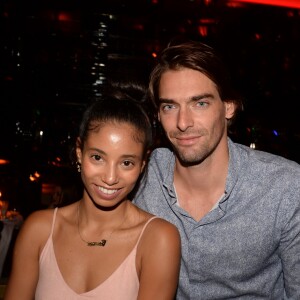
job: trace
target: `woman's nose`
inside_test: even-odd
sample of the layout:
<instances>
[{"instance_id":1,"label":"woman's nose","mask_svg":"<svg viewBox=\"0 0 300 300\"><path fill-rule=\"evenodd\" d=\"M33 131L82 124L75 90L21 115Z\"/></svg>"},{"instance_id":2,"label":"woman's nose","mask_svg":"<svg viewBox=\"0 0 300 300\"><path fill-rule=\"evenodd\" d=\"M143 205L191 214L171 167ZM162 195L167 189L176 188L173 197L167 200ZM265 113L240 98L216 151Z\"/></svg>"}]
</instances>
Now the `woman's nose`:
<instances>
[{"instance_id":1,"label":"woman's nose","mask_svg":"<svg viewBox=\"0 0 300 300\"><path fill-rule=\"evenodd\" d=\"M102 176L102 180L105 184L109 185L113 185L119 182L118 173L116 166L110 165L106 167Z\"/></svg>"}]
</instances>

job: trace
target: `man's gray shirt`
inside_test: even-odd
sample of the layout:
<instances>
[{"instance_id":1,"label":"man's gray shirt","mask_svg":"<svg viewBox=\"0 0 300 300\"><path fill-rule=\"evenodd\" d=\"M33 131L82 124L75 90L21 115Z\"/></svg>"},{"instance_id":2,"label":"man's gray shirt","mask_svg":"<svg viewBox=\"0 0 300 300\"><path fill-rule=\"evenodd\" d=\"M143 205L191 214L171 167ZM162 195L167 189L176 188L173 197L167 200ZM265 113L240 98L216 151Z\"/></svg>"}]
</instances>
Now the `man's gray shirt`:
<instances>
[{"instance_id":1,"label":"man's gray shirt","mask_svg":"<svg viewBox=\"0 0 300 300\"><path fill-rule=\"evenodd\" d=\"M173 152L166 148L158 148L152 152L145 176L133 202L143 209L161 217L176 225L180 232L182 244L182 256L180 276L177 299L202 299L206 300L229 299L300 299L300 165L285 158L261 151L254 150L246 146L237 144L228 138L230 159L225 192L217 208L211 211L198 222L193 219L188 213L176 204L177 200L173 185L175 158Z\"/></svg>"}]
</instances>

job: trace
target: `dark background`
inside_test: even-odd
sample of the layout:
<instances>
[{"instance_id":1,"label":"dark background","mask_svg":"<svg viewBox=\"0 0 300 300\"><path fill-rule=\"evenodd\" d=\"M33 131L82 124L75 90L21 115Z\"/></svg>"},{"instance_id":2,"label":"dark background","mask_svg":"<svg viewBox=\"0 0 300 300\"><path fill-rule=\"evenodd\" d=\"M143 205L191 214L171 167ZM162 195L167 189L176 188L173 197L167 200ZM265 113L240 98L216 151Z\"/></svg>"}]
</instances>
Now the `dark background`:
<instances>
[{"instance_id":1,"label":"dark background","mask_svg":"<svg viewBox=\"0 0 300 300\"><path fill-rule=\"evenodd\" d=\"M70 170L69 151L73 144L82 110L91 97L101 91L101 87L108 79L135 78L147 83L150 70L155 62L155 56L174 38L187 38L202 41L216 48L229 68L235 87L245 98L246 110L240 117L233 139L244 144L255 143L257 149L268 151L300 162L300 130L298 105L300 97L300 9L268 5L250 4L240 4L224 0L102 0L95 1L62 0L0 0L0 157L9 159L11 163L0 167L2 190L14 190L7 193L12 200L18 198L21 190L24 194L23 201L39 203L39 195L34 190L39 191L42 184L63 178L75 170ZM30 174L33 179L28 183Z\"/></svg>"}]
</instances>

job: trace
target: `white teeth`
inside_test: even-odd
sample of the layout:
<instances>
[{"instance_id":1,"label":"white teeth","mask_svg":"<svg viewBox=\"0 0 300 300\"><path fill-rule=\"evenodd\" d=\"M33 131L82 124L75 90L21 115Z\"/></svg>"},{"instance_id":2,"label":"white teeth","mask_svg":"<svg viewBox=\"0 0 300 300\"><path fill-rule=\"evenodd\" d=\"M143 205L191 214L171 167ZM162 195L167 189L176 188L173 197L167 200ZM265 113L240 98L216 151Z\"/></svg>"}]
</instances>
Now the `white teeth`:
<instances>
[{"instance_id":1,"label":"white teeth","mask_svg":"<svg viewBox=\"0 0 300 300\"><path fill-rule=\"evenodd\" d=\"M99 187L99 190L106 194L109 194L110 195L117 192L117 189L111 190L107 189L103 187Z\"/></svg>"}]
</instances>

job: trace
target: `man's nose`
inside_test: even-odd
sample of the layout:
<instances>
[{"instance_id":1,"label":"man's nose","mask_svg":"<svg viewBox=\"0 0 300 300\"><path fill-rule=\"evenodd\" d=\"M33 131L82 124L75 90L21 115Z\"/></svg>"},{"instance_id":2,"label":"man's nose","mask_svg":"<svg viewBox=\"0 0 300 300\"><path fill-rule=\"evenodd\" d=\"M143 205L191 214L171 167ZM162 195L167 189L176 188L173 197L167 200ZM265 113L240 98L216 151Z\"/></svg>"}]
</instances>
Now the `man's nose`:
<instances>
[{"instance_id":1,"label":"man's nose","mask_svg":"<svg viewBox=\"0 0 300 300\"><path fill-rule=\"evenodd\" d=\"M184 131L189 127L193 126L193 121L192 114L189 110L188 108L180 108L180 109L178 112L177 127L182 131Z\"/></svg>"}]
</instances>

